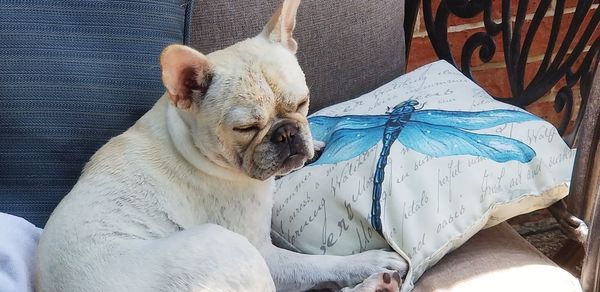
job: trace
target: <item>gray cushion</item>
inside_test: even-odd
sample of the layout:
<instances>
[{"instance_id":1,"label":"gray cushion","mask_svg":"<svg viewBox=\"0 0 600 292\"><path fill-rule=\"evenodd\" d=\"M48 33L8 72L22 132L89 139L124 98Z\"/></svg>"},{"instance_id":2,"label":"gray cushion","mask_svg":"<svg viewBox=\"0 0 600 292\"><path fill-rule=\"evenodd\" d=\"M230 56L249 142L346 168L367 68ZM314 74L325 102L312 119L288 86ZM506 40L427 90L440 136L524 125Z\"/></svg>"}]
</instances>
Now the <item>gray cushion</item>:
<instances>
[{"instance_id":1,"label":"gray cushion","mask_svg":"<svg viewBox=\"0 0 600 292\"><path fill-rule=\"evenodd\" d=\"M311 90L311 112L332 104L349 99L370 91L404 73L405 56L403 24L404 16L404 1L394 0L367 1L363 0L303 0L300 6L295 34L299 44L298 58L307 78L307 82ZM222 0L218 1L199 1L195 4L192 20L192 46L204 53L212 52L259 33L273 12L283 0L254 1L246 0Z\"/></svg>"}]
</instances>

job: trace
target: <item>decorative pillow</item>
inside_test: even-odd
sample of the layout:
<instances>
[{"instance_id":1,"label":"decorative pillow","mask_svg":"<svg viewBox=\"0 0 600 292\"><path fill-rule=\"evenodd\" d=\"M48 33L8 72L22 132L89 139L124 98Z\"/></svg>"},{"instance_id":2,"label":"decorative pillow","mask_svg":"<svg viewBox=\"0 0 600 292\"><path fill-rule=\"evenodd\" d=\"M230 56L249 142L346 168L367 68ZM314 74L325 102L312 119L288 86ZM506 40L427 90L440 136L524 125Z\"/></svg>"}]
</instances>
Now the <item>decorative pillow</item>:
<instances>
[{"instance_id":1,"label":"decorative pillow","mask_svg":"<svg viewBox=\"0 0 600 292\"><path fill-rule=\"evenodd\" d=\"M159 54L167 44L184 42L191 4L190 0L88 1L77 0L43 1L15 0L0 4L0 110L0 211L23 217L41 228L56 205L75 183L83 166L94 152L110 138L123 132L151 107L164 92L160 77Z\"/></svg>"},{"instance_id":2,"label":"decorative pillow","mask_svg":"<svg viewBox=\"0 0 600 292\"><path fill-rule=\"evenodd\" d=\"M278 180L272 222L273 230L295 247L306 253L344 255L389 246L409 260L410 268L402 291L407 291L425 270L480 230L517 215L548 206L567 194L575 151L568 148L552 125L518 108L496 101L447 62L439 60L400 77L372 92L355 99L323 109L309 118L313 139L325 142L325 150L315 162ZM377 232L381 227L383 236Z\"/></svg>"}]
</instances>

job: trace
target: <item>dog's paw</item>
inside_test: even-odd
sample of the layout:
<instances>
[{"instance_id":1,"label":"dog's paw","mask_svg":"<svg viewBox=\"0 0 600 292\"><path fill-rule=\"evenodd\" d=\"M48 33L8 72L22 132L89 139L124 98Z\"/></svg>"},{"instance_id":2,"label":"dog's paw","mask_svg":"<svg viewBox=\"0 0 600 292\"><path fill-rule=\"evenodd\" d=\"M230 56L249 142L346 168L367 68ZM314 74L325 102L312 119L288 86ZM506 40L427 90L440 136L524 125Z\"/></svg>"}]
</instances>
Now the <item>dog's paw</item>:
<instances>
[{"instance_id":1,"label":"dog's paw","mask_svg":"<svg viewBox=\"0 0 600 292\"><path fill-rule=\"evenodd\" d=\"M370 250L353 256L356 266L363 267L368 270L368 276L378 273L390 270L397 271L401 277L405 276L408 270L408 264L405 259L401 257L398 253L394 251L382 250Z\"/></svg>"},{"instance_id":2,"label":"dog's paw","mask_svg":"<svg viewBox=\"0 0 600 292\"><path fill-rule=\"evenodd\" d=\"M408 263L397 252L386 250L371 250L346 257L345 261L336 267L336 274L346 276L338 281L336 282L343 287L350 287L365 282L365 279L370 279L368 283L374 283L373 275L393 272L397 272L399 278L403 278L406 274L408 269Z\"/></svg>"},{"instance_id":3,"label":"dog's paw","mask_svg":"<svg viewBox=\"0 0 600 292\"><path fill-rule=\"evenodd\" d=\"M325 148L325 143L321 141L313 140L313 142L314 154L312 158L305 163L305 165L308 165L319 159Z\"/></svg>"},{"instance_id":4,"label":"dog's paw","mask_svg":"<svg viewBox=\"0 0 600 292\"><path fill-rule=\"evenodd\" d=\"M400 274L396 271L388 271L386 272L378 273L371 276L356 286L352 288L347 288L341 290L344 292L398 292L401 286L402 280Z\"/></svg>"},{"instance_id":5,"label":"dog's paw","mask_svg":"<svg viewBox=\"0 0 600 292\"><path fill-rule=\"evenodd\" d=\"M322 151L325 147L325 143L321 141L315 140L313 140L313 147L315 152L322 152Z\"/></svg>"}]
</instances>

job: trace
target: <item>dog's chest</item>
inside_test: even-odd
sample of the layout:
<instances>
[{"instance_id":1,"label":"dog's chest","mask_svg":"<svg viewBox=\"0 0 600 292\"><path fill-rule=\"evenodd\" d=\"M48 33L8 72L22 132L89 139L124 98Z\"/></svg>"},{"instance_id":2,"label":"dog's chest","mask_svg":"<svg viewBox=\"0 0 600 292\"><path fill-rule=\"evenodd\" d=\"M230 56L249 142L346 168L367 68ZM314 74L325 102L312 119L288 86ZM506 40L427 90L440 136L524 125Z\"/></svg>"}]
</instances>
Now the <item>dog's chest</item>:
<instances>
[{"instance_id":1,"label":"dog's chest","mask_svg":"<svg viewBox=\"0 0 600 292\"><path fill-rule=\"evenodd\" d=\"M248 198L240 198L231 200L223 200L218 203L219 207L210 209L208 213L210 220L231 230L247 237L250 242L255 243L262 241L269 233L271 210L271 205L264 201Z\"/></svg>"},{"instance_id":2,"label":"dog's chest","mask_svg":"<svg viewBox=\"0 0 600 292\"><path fill-rule=\"evenodd\" d=\"M273 199L273 188L268 184L256 186L238 186L224 183L208 189L200 196L196 196L194 204L191 204L197 216L198 221L193 224L212 223L217 224L225 227L230 230L245 236L250 242L256 245L260 245L269 239Z\"/></svg>"}]
</instances>

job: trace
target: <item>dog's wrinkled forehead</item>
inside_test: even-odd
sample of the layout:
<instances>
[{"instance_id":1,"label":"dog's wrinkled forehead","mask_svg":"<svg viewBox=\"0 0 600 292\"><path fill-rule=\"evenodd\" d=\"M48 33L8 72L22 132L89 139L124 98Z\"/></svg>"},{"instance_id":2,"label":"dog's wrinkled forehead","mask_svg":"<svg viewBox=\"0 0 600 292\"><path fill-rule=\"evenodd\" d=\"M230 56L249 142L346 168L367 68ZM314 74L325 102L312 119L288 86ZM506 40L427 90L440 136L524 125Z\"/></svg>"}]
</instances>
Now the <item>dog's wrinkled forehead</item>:
<instances>
[{"instance_id":1,"label":"dog's wrinkled forehead","mask_svg":"<svg viewBox=\"0 0 600 292\"><path fill-rule=\"evenodd\" d=\"M295 66L289 65L284 67L279 64L264 64L262 67L262 73L265 81L274 93L282 98L283 103L292 99L292 102L295 102L295 99L308 95L308 88L305 82L304 75L299 66Z\"/></svg>"},{"instance_id":2,"label":"dog's wrinkled forehead","mask_svg":"<svg viewBox=\"0 0 600 292\"><path fill-rule=\"evenodd\" d=\"M216 87L226 91L219 94L223 96L228 96L234 98L241 104L254 104L260 107L275 105L283 110L294 110L299 100L307 98L309 91L306 85L303 73L294 55L280 47L270 44L262 44L261 40L251 39L224 50L209 55L209 59L212 61L215 78L214 82L219 82L222 86Z\"/></svg>"}]
</instances>

